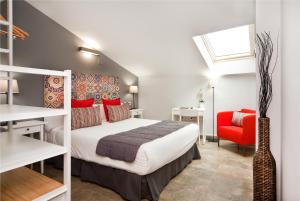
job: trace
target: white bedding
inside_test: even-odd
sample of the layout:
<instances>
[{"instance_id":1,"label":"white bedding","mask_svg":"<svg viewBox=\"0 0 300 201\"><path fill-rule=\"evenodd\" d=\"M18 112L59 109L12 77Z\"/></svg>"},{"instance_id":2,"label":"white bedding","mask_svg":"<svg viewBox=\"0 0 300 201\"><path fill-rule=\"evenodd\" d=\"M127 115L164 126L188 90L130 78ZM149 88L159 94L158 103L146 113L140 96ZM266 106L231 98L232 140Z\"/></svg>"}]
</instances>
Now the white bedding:
<instances>
[{"instance_id":1,"label":"white bedding","mask_svg":"<svg viewBox=\"0 0 300 201\"><path fill-rule=\"evenodd\" d=\"M105 136L118 133L140 127L150 125L160 121L152 120L131 118L120 122L112 123L104 122L102 125L74 130L72 130L71 140L72 142L72 157L97 163L103 165L125 170L140 175L145 175L153 172L168 163L178 158L191 148L197 140L199 132L199 127L194 124L189 125L170 134L152 141L144 144L139 149L135 161L131 163L112 159L100 156L96 154L96 147L99 139ZM63 127L57 127L47 130L47 141L57 144L62 144Z\"/></svg>"}]
</instances>

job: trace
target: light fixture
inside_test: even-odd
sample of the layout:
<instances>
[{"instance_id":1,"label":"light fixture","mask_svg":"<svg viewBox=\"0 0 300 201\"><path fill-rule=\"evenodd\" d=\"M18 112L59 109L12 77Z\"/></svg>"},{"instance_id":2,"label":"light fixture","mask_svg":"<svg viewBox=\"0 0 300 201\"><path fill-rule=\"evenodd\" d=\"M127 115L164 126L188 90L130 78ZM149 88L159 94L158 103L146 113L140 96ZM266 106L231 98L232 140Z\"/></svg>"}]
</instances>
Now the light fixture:
<instances>
[{"instance_id":1,"label":"light fixture","mask_svg":"<svg viewBox=\"0 0 300 201\"><path fill-rule=\"evenodd\" d=\"M100 46L98 42L92 38L88 36L81 36L80 38L84 41L84 45L82 46L89 48L99 50L101 50Z\"/></svg>"},{"instance_id":2,"label":"light fixture","mask_svg":"<svg viewBox=\"0 0 300 201\"><path fill-rule=\"evenodd\" d=\"M129 87L129 92L135 94L133 93L138 93L138 86L133 85Z\"/></svg>"},{"instance_id":3,"label":"light fixture","mask_svg":"<svg viewBox=\"0 0 300 201\"><path fill-rule=\"evenodd\" d=\"M98 56L100 55L100 51L88 48L84 47L79 47L79 51L81 52L90 54Z\"/></svg>"},{"instance_id":4,"label":"light fixture","mask_svg":"<svg viewBox=\"0 0 300 201\"><path fill-rule=\"evenodd\" d=\"M215 88L217 80L215 79L211 79L209 82L209 86L212 88Z\"/></svg>"},{"instance_id":5,"label":"light fixture","mask_svg":"<svg viewBox=\"0 0 300 201\"><path fill-rule=\"evenodd\" d=\"M4 94L8 93L8 80L0 80L0 94ZM19 90L18 84L17 80L13 79L12 81L12 85L13 93L15 94L20 93Z\"/></svg>"},{"instance_id":6,"label":"light fixture","mask_svg":"<svg viewBox=\"0 0 300 201\"><path fill-rule=\"evenodd\" d=\"M134 85L130 85L132 86L129 86L129 93L131 93L133 98L133 109L135 109L135 98L134 100L135 94L139 93L138 92L138 86Z\"/></svg>"},{"instance_id":7,"label":"light fixture","mask_svg":"<svg viewBox=\"0 0 300 201\"><path fill-rule=\"evenodd\" d=\"M212 103L213 109L212 107L213 122L213 137L212 142L215 142L215 136L214 138L215 134L215 90L214 92L216 84L216 79L212 79L209 81L209 85L212 89L213 97L212 95L213 101L213 105Z\"/></svg>"}]
</instances>

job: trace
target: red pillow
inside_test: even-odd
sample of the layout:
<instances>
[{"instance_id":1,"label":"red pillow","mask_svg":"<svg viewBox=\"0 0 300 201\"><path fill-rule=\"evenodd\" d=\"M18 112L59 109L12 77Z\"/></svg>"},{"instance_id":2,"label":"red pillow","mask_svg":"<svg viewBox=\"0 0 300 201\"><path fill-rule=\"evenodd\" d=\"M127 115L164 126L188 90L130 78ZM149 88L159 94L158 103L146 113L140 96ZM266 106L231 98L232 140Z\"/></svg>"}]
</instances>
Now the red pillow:
<instances>
[{"instance_id":1,"label":"red pillow","mask_svg":"<svg viewBox=\"0 0 300 201\"><path fill-rule=\"evenodd\" d=\"M85 100L81 100L71 99L71 107L74 108L90 107L92 107L94 103L94 98L92 98Z\"/></svg>"},{"instance_id":2,"label":"red pillow","mask_svg":"<svg viewBox=\"0 0 300 201\"><path fill-rule=\"evenodd\" d=\"M109 116L108 112L107 105L121 105L121 102L120 98L116 98L118 99L105 100L107 99L102 99L102 103L103 105L106 118L107 121L109 121Z\"/></svg>"}]
</instances>

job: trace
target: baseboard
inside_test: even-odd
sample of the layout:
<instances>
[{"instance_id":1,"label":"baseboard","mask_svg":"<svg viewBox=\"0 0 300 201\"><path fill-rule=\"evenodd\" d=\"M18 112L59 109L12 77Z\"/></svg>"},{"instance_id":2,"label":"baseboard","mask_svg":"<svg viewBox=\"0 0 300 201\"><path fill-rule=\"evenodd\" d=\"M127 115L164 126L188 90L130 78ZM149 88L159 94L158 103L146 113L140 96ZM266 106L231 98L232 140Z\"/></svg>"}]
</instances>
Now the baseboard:
<instances>
[{"instance_id":1,"label":"baseboard","mask_svg":"<svg viewBox=\"0 0 300 201\"><path fill-rule=\"evenodd\" d=\"M214 139L213 136L208 136L206 137L207 141L212 142L218 142L218 139L215 135Z\"/></svg>"}]
</instances>

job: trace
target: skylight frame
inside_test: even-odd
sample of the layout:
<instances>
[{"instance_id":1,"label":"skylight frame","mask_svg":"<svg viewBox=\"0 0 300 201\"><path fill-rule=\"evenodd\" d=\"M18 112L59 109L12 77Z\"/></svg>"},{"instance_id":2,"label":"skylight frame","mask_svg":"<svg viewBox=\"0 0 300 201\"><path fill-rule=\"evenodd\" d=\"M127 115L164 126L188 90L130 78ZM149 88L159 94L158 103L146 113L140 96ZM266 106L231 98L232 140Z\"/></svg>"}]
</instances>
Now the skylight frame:
<instances>
[{"instance_id":1,"label":"skylight frame","mask_svg":"<svg viewBox=\"0 0 300 201\"><path fill-rule=\"evenodd\" d=\"M206 35L202 35L201 37L206 48L213 62L214 63L233 60L238 60L242 59L251 58L255 57L255 26L252 24L250 24L249 26L248 24L249 36L250 52L234 54L230 54L222 56L216 56L214 52L214 49L211 44L208 38L207 33Z\"/></svg>"}]
</instances>

